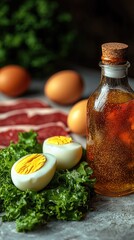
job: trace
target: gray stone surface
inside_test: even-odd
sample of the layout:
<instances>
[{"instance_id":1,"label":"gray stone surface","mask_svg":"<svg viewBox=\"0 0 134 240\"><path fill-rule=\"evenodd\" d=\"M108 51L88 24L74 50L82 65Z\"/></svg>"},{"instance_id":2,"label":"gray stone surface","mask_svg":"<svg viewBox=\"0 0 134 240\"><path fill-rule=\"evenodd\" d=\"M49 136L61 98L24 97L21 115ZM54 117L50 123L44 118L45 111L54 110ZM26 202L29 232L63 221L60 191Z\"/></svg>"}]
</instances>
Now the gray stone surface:
<instances>
[{"instance_id":1,"label":"gray stone surface","mask_svg":"<svg viewBox=\"0 0 134 240\"><path fill-rule=\"evenodd\" d=\"M49 223L45 226L41 228L37 231L29 233L17 233L15 227L15 223L1 223L0 230L0 240L30 240L34 239L41 240L127 240L134 240L134 195L124 197L114 198L110 198L97 195L93 200L92 206L94 210L88 213L84 220L80 221L54 221Z\"/></svg>"}]
</instances>

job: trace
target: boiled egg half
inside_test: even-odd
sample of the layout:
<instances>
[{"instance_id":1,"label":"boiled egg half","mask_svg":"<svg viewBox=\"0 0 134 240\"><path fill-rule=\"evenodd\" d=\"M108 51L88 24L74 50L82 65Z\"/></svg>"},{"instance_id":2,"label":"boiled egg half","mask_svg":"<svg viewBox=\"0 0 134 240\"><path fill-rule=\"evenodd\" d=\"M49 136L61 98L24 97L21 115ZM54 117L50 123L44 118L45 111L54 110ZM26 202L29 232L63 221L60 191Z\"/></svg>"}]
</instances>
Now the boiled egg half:
<instances>
[{"instance_id":1,"label":"boiled egg half","mask_svg":"<svg viewBox=\"0 0 134 240\"><path fill-rule=\"evenodd\" d=\"M70 169L76 165L80 160L82 156L82 148L81 144L74 142L71 137L61 136L53 136L55 137L51 137L45 140L43 144L43 154L50 153L56 157L57 165L57 169Z\"/></svg>"},{"instance_id":2,"label":"boiled egg half","mask_svg":"<svg viewBox=\"0 0 134 240\"><path fill-rule=\"evenodd\" d=\"M53 155L49 154L44 154L46 155L40 154L35 154L30 154L23 157L14 163L14 164L11 169L11 177L14 184L17 188L21 190L25 190L29 189L30 190L39 191L46 187L53 177L56 170L56 159Z\"/></svg>"}]
</instances>

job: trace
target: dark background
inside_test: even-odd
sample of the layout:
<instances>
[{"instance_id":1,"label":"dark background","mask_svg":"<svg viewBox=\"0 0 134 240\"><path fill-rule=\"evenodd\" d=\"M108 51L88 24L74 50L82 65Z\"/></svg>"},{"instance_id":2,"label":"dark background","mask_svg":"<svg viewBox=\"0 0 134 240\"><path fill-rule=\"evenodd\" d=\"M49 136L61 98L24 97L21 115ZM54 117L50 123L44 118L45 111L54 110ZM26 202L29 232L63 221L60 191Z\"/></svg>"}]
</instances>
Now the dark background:
<instances>
[{"instance_id":1,"label":"dark background","mask_svg":"<svg viewBox=\"0 0 134 240\"><path fill-rule=\"evenodd\" d=\"M61 2L71 13L73 17L73 23L78 32L78 37L74 46L74 52L72 53L72 57L73 61L81 65L86 66L90 68L98 68L98 62L100 61L101 53L101 44L105 42L109 42L114 41L127 43L129 46L128 54L128 58L131 64L130 70L128 74L134 77L134 1L130 0L100 0L102 1L96 0L75 0L71 1L61 0Z\"/></svg>"},{"instance_id":2,"label":"dark background","mask_svg":"<svg viewBox=\"0 0 134 240\"><path fill-rule=\"evenodd\" d=\"M0 0L0 67L9 64L16 64L21 65L28 69L33 75L33 77L43 78L54 73L56 71L72 67L76 65L90 68L91 69L99 69L98 66L101 56L101 44L112 41L123 42L129 45L128 55L128 59L131 64L129 71L129 76L134 77L134 0L33 0Z\"/></svg>"}]
</instances>

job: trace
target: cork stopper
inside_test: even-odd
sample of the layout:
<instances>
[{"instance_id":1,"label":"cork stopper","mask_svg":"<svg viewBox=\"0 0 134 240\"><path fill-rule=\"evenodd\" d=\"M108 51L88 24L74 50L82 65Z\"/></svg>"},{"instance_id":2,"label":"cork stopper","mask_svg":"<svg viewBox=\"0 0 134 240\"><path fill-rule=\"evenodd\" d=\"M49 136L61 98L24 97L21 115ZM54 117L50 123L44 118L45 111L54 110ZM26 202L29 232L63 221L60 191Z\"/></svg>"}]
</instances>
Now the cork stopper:
<instances>
[{"instance_id":1,"label":"cork stopper","mask_svg":"<svg viewBox=\"0 0 134 240\"><path fill-rule=\"evenodd\" d=\"M123 43L111 42L107 43L102 44L102 55L101 59L103 64L123 64L127 62L127 57L128 45Z\"/></svg>"}]
</instances>

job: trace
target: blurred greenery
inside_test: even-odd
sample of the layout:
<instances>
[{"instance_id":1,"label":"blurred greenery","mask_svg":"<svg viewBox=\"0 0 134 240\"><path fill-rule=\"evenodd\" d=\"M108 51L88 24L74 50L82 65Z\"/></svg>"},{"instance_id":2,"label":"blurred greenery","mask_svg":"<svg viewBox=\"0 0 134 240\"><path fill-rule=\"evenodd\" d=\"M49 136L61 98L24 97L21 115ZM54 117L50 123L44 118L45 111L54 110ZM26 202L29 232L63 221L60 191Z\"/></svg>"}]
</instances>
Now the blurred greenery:
<instances>
[{"instance_id":1,"label":"blurred greenery","mask_svg":"<svg viewBox=\"0 0 134 240\"><path fill-rule=\"evenodd\" d=\"M47 74L54 70L56 65L64 60L66 60L71 51L76 34L72 26L72 17L70 13L66 11L56 0L18 0L1 0L0 3L0 67L9 64L18 64L28 69L37 76L41 76L42 73Z\"/></svg>"}]
</instances>

